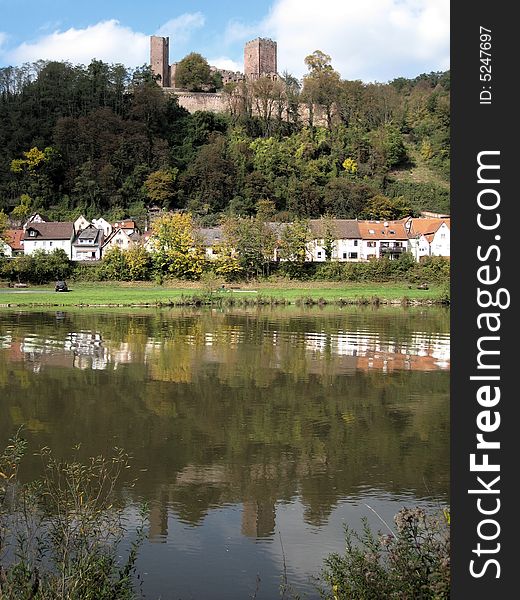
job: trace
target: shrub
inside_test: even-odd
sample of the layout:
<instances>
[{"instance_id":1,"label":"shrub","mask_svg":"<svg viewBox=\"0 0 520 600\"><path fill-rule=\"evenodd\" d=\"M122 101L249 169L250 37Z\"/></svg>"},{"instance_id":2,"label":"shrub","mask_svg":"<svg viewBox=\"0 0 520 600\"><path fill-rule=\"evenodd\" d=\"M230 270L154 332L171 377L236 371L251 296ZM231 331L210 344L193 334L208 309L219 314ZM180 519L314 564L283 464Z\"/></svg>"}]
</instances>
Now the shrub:
<instances>
[{"instance_id":1,"label":"shrub","mask_svg":"<svg viewBox=\"0 0 520 600\"><path fill-rule=\"evenodd\" d=\"M139 546L143 539L143 527L139 525L137 539L132 545L124 561L119 559L120 545L126 532L123 504L118 504L115 494L115 486L128 466L128 456L119 449L112 458L94 457L84 464L77 461L67 462L56 460L47 448L42 450L43 474L41 480L23 485L18 479L18 469L27 445L17 433L0 458L0 599L17 600L21 598L83 600L132 600L137 597L132 580Z\"/></svg>"},{"instance_id":2,"label":"shrub","mask_svg":"<svg viewBox=\"0 0 520 600\"><path fill-rule=\"evenodd\" d=\"M11 259L4 264L3 271L3 276L12 281L17 281L35 284L42 284L59 279L65 279L70 276L72 269L72 263L68 258L64 250L60 248L48 253L43 250L38 250L31 254L18 257Z\"/></svg>"},{"instance_id":3,"label":"shrub","mask_svg":"<svg viewBox=\"0 0 520 600\"><path fill-rule=\"evenodd\" d=\"M375 534L371 531L366 520L363 521L363 530L361 535L345 527L346 547L344 555L332 554L326 558L321 578L327 588L321 591L325 598L333 600L377 600L383 598L393 600L442 600L450 597L450 554L449 513L446 509L441 515L427 515L422 508L404 508L395 517L396 532L389 535Z\"/></svg>"}]
</instances>

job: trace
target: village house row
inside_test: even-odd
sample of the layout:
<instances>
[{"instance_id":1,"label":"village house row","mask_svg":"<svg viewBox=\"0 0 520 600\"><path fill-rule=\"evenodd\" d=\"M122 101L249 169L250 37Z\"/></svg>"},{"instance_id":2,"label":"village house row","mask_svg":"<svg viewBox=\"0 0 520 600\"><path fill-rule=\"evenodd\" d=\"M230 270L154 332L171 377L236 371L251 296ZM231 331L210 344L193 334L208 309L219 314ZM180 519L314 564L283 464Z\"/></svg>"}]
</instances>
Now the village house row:
<instances>
[{"instance_id":1,"label":"village house row","mask_svg":"<svg viewBox=\"0 0 520 600\"><path fill-rule=\"evenodd\" d=\"M107 250L114 247L126 250L141 243L150 253L154 252L154 239L151 231L140 232L134 220L123 220L113 223L101 218L88 221L83 215L73 222L48 222L40 214L33 214L22 228L6 231L3 243L0 239L0 253L7 257L29 255L38 250L50 252L57 248L62 248L71 261L100 261ZM417 218L408 217L395 221L380 221L337 219L332 221L335 240L331 260L343 262L363 262L385 257L394 260L407 251L418 261L425 256L450 256L450 217L442 215ZM310 238L307 247L307 262L322 262L327 261L324 238L324 219L309 220ZM207 258L211 260L218 257L218 249L224 240L224 234L220 227L198 229L196 233L204 246ZM279 238L286 223L269 223L272 229ZM276 249L272 260L280 260L279 253Z\"/></svg>"}]
</instances>

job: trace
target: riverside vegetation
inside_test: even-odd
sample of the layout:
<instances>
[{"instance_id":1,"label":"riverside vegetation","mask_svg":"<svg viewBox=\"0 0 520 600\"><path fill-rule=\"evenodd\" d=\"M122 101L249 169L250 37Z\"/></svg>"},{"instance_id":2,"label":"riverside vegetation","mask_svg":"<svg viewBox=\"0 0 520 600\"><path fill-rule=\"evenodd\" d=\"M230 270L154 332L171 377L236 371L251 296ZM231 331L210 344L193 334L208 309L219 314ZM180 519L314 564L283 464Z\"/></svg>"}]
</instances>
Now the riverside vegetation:
<instances>
[{"instance_id":1,"label":"riverside vegetation","mask_svg":"<svg viewBox=\"0 0 520 600\"><path fill-rule=\"evenodd\" d=\"M0 457L0 598L7 600L35 599L40 600L130 600L136 597L135 563L139 546L143 538L143 529L140 525L124 559L119 559L122 541L129 528L125 522L124 503L114 493L115 483L125 475L129 458L122 450L116 450L112 458L94 457L86 465L76 461L64 462L55 458L47 447L41 450L43 476L37 481L22 483L19 474L20 465L26 450L26 444L18 431Z\"/></svg>"},{"instance_id":2,"label":"riverside vegetation","mask_svg":"<svg viewBox=\"0 0 520 600\"><path fill-rule=\"evenodd\" d=\"M71 263L61 249L48 253L38 251L30 255L11 259L0 258L0 278L9 283L24 282L33 285L41 285L60 279L71 279L82 292L81 297L59 299L61 303L72 304L150 304L167 303L230 304L231 297L219 292L232 291L231 283L240 283L240 287L258 292L255 303L301 303L355 301L363 303L390 300L423 300L449 303L449 261L441 257L429 257L418 263L408 254L403 254L398 260L392 261L384 258L366 263L306 263L300 259L277 263L269 262L261 248L236 257L226 254L214 260L207 260L199 249L195 256L191 250L193 239L185 250L169 245L166 250L150 254L141 246L125 251L115 248L107 252L98 264ZM37 298L32 293L31 297L17 298L18 302L56 304L57 299ZM235 294L231 303L251 302L252 297L238 299ZM419 286L425 286L432 291L418 291ZM128 285L133 282L135 290L132 294ZM105 286L107 282L112 283L109 289ZM149 289L150 284L155 286L153 290Z\"/></svg>"}]
</instances>

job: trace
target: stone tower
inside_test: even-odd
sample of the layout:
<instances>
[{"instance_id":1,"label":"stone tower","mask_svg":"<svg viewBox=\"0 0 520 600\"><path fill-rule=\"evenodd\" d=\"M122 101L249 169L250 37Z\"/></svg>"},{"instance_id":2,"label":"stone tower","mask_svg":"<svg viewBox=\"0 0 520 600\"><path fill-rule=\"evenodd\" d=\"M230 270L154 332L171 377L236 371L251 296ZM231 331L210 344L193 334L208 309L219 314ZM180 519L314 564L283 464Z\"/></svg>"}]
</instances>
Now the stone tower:
<instances>
[{"instance_id":1,"label":"stone tower","mask_svg":"<svg viewBox=\"0 0 520 600\"><path fill-rule=\"evenodd\" d=\"M257 38L246 43L244 50L244 74L247 79L257 79L263 76L274 78L277 76L277 43L271 39L261 38Z\"/></svg>"},{"instance_id":2,"label":"stone tower","mask_svg":"<svg viewBox=\"0 0 520 600\"><path fill-rule=\"evenodd\" d=\"M169 37L151 36L150 41L150 61L153 74L158 77L158 84L162 87L170 87L169 47Z\"/></svg>"}]
</instances>

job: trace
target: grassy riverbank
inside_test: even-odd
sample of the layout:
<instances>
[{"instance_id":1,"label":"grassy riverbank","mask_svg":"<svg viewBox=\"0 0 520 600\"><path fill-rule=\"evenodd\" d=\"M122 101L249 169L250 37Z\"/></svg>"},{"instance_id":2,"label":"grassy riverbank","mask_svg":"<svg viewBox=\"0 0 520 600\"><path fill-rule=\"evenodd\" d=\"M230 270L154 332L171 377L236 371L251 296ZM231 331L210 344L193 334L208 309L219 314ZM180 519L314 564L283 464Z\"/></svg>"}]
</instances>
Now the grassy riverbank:
<instances>
[{"instance_id":1,"label":"grassy riverbank","mask_svg":"<svg viewBox=\"0 0 520 600\"><path fill-rule=\"evenodd\" d=\"M107 283L72 283L68 293L58 293L54 291L54 285L34 286L23 289L0 288L0 306L6 307L57 306L177 306L197 304L252 305L275 304L367 304L404 303L421 304L442 303L446 301L446 286L432 285L426 290L410 288L408 284L389 283L294 282L266 282L212 289L200 283L175 282L168 286L159 286L151 284Z\"/></svg>"}]
</instances>

